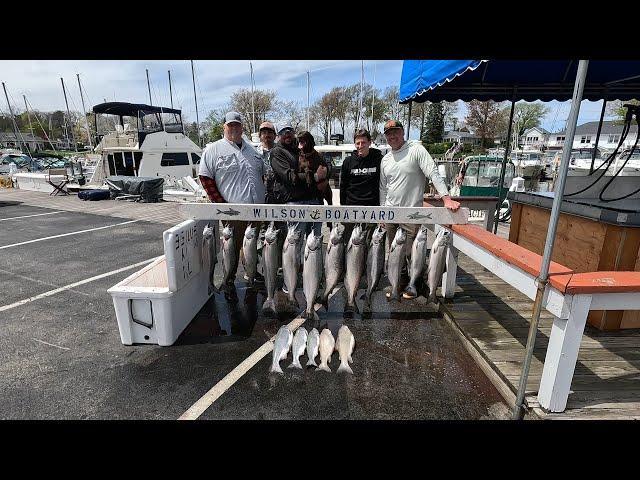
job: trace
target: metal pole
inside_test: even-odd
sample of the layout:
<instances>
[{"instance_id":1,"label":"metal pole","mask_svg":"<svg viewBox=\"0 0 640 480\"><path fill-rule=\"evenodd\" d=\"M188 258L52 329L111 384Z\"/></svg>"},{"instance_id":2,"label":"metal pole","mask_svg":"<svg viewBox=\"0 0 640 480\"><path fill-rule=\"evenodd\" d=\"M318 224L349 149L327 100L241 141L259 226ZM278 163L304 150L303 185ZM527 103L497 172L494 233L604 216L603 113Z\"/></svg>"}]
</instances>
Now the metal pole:
<instances>
[{"instance_id":1,"label":"metal pole","mask_svg":"<svg viewBox=\"0 0 640 480\"><path fill-rule=\"evenodd\" d=\"M311 72L307 71L307 126L306 130L310 132L310 73Z\"/></svg>"},{"instance_id":2,"label":"metal pole","mask_svg":"<svg viewBox=\"0 0 640 480\"><path fill-rule=\"evenodd\" d=\"M254 81L252 64L250 61L251 86L251 94L252 116L252 127L250 132L248 133L252 134L255 129L256 129L255 116L254 93Z\"/></svg>"},{"instance_id":3,"label":"metal pole","mask_svg":"<svg viewBox=\"0 0 640 480\"><path fill-rule=\"evenodd\" d=\"M70 115L66 91L63 78L61 76L61 80L63 91L67 112L68 117L70 118ZM73 132L73 128L71 128L71 141L73 141L74 145L74 149L77 153L77 144L75 140ZM69 141L69 137L67 133L67 141ZM65 123L66 125L66 120Z\"/></svg>"},{"instance_id":4,"label":"metal pole","mask_svg":"<svg viewBox=\"0 0 640 480\"><path fill-rule=\"evenodd\" d=\"M146 70L146 74L148 87L149 101L151 106L153 106L152 99L151 95L150 86L149 76L148 69L144 69Z\"/></svg>"},{"instance_id":5,"label":"metal pole","mask_svg":"<svg viewBox=\"0 0 640 480\"><path fill-rule=\"evenodd\" d=\"M91 149L93 149L93 143L91 139L90 129L87 116L86 114L86 110L83 95L79 74L77 74L77 78L81 97L81 101L83 109L83 114L85 118L85 122L87 131L87 134L89 141Z\"/></svg>"},{"instance_id":6,"label":"metal pole","mask_svg":"<svg viewBox=\"0 0 640 480\"><path fill-rule=\"evenodd\" d=\"M524 362L515 405L513 411L512 419L521 419L524 413L523 404L531 361L533 353L543 296L548 280L548 274L555 237L569 164L572 142L564 142L558 180L553 202L540 272L537 281L537 289L529 331ZM589 61L585 60L580 60L577 71L570 113L567 123L566 138L573 139L579 113Z\"/></svg>"},{"instance_id":7,"label":"metal pole","mask_svg":"<svg viewBox=\"0 0 640 480\"><path fill-rule=\"evenodd\" d=\"M409 140L409 136L411 124L411 117L412 101L409 102L407 121L407 128L405 136L405 141L407 141Z\"/></svg>"},{"instance_id":8,"label":"metal pole","mask_svg":"<svg viewBox=\"0 0 640 480\"><path fill-rule=\"evenodd\" d=\"M607 101L606 94L605 96L602 108L598 127L596 137L595 144L592 156L589 174L592 174L594 170L594 166L596 155L597 149L599 142L603 120L605 112Z\"/></svg>"},{"instance_id":9,"label":"metal pole","mask_svg":"<svg viewBox=\"0 0 640 480\"><path fill-rule=\"evenodd\" d=\"M169 69L168 74L169 82L170 96L171 108L173 109L172 89L171 77L171 73Z\"/></svg>"},{"instance_id":10,"label":"metal pole","mask_svg":"<svg viewBox=\"0 0 640 480\"><path fill-rule=\"evenodd\" d=\"M197 98L196 93L195 76L194 71L193 60L191 60L192 77L193 83L194 96L196 115L197 130L199 142L199 146L202 147L202 141L200 133L199 117L198 110Z\"/></svg>"},{"instance_id":11,"label":"metal pole","mask_svg":"<svg viewBox=\"0 0 640 480\"><path fill-rule=\"evenodd\" d=\"M358 120L358 124L356 128L357 128L361 127L363 112L362 113L363 108L364 82L364 61L361 61L361 85L359 103Z\"/></svg>"},{"instance_id":12,"label":"metal pole","mask_svg":"<svg viewBox=\"0 0 640 480\"><path fill-rule=\"evenodd\" d=\"M19 132L15 118L8 96L6 89L5 83L3 81L2 84L3 88L5 95L5 96L7 103L12 119L12 123L14 127L14 132L17 144L20 140L18 139L22 137L22 136ZM29 154L29 149L27 145L25 143L23 138L22 142L26 149Z\"/></svg>"},{"instance_id":13,"label":"metal pole","mask_svg":"<svg viewBox=\"0 0 640 480\"><path fill-rule=\"evenodd\" d=\"M376 66L374 61L374 71L373 75L372 92L372 98L371 119L371 132L373 132L374 128L374 114L375 94L375 80Z\"/></svg>"},{"instance_id":14,"label":"metal pole","mask_svg":"<svg viewBox=\"0 0 640 480\"><path fill-rule=\"evenodd\" d=\"M31 121L29 109L27 105L26 95L23 94L24 104L25 102L25 108L27 113L30 130L33 138L34 144L34 145L38 146L37 145L33 128Z\"/></svg>"},{"instance_id":15,"label":"metal pole","mask_svg":"<svg viewBox=\"0 0 640 480\"><path fill-rule=\"evenodd\" d=\"M515 95L516 89L514 88L513 92L507 136L506 140L505 151L501 168L498 193L498 199L496 207L497 213L494 220L493 233L495 234L497 231L499 221L499 217L500 209L502 203L501 198L509 151L510 143L510 139L512 130L513 120L515 109Z\"/></svg>"}]
</instances>

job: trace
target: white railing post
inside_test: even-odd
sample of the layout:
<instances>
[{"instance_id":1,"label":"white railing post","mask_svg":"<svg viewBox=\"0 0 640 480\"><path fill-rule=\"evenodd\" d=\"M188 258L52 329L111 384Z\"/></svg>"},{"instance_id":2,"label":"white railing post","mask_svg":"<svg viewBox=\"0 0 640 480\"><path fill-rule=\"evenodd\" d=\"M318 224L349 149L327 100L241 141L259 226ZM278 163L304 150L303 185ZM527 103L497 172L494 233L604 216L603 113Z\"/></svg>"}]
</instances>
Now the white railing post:
<instances>
[{"instance_id":1,"label":"white railing post","mask_svg":"<svg viewBox=\"0 0 640 480\"><path fill-rule=\"evenodd\" d=\"M571 300L571 305L568 319L554 318L553 324L546 353L538 395L538 401L543 409L552 412L563 412L566 407L571 384L577 361L580 346L592 300L592 295L575 295Z\"/></svg>"}]
</instances>

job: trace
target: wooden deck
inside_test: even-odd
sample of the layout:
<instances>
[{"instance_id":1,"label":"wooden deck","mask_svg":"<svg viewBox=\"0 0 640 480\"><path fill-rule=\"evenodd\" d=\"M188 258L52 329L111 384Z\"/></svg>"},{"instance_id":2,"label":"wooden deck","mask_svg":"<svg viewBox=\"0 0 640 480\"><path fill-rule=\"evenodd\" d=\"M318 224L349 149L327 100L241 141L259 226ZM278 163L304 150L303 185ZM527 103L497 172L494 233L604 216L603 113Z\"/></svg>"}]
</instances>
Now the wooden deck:
<instances>
[{"instance_id":1,"label":"wooden deck","mask_svg":"<svg viewBox=\"0 0 640 480\"><path fill-rule=\"evenodd\" d=\"M78 198L76 193L68 196L51 196L47 193L25 190L0 188L0 202L19 202L25 205L40 207L58 210L95 214L134 220L140 220L170 225L172 226L180 223L185 219L178 212L178 204L174 202L140 203L120 200L84 201Z\"/></svg>"},{"instance_id":2,"label":"wooden deck","mask_svg":"<svg viewBox=\"0 0 640 480\"><path fill-rule=\"evenodd\" d=\"M455 298L442 302L442 309L447 320L458 329L459 335L476 360L510 404L514 404L524 356L533 302L518 291L464 255L460 253L458 278ZM562 413L547 414L539 407L536 397L552 323L552 314L542 311L527 387L526 403L538 417L545 419L640 419L640 329L615 332L602 332L588 326L583 337L566 410Z\"/></svg>"}]
</instances>

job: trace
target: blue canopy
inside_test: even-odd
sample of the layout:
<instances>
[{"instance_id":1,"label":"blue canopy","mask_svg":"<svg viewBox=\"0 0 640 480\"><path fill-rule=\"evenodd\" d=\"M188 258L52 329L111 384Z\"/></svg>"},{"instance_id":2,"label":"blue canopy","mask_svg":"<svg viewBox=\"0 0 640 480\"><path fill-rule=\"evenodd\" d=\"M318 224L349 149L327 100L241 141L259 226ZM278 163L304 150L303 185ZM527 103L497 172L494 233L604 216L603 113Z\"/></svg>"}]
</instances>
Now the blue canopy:
<instances>
[{"instance_id":1,"label":"blue canopy","mask_svg":"<svg viewBox=\"0 0 640 480\"><path fill-rule=\"evenodd\" d=\"M423 102L486 100L502 101L506 100L543 101L566 101L572 98L578 60L404 60L400 88L400 103ZM597 101L605 98L609 100L628 100L640 97L640 61L615 61L591 60L589 64L583 99Z\"/></svg>"}]
</instances>

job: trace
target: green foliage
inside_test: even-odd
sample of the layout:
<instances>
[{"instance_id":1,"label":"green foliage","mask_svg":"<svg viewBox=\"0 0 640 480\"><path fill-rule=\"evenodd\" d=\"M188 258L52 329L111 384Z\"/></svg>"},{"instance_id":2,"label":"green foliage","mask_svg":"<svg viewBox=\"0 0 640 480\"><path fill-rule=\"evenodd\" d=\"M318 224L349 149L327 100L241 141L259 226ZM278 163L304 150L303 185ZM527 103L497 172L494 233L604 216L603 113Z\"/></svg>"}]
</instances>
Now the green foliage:
<instances>
[{"instance_id":1,"label":"green foliage","mask_svg":"<svg viewBox=\"0 0 640 480\"><path fill-rule=\"evenodd\" d=\"M427 107L425 122L425 129L422 141L426 143L437 143L442 142L444 131L444 126L445 118L444 109L442 103L432 103Z\"/></svg>"},{"instance_id":2,"label":"green foliage","mask_svg":"<svg viewBox=\"0 0 640 480\"><path fill-rule=\"evenodd\" d=\"M443 142L441 143L428 143L424 144L428 152L433 155L437 155L444 154L453 144L449 142Z\"/></svg>"}]
</instances>

